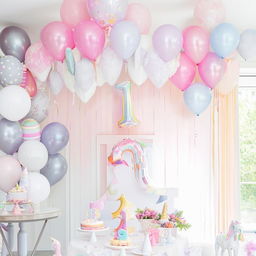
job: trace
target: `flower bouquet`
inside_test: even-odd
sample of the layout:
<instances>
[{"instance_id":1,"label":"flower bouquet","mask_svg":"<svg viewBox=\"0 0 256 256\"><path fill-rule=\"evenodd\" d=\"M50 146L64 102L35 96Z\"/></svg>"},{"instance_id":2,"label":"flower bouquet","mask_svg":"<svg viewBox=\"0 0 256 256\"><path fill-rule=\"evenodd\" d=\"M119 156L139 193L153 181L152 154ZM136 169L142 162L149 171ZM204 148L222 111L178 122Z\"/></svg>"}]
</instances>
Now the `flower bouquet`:
<instances>
[{"instance_id":1,"label":"flower bouquet","mask_svg":"<svg viewBox=\"0 0 256 256\"><path fill-rule=\"evenodd\" d=\"M136 217L139 222L140 222L142 229L143 232L147 232L152 229L158 228L160 226L158 222L159 217L159 213L151 209L147 208L143 209L145 210L139 209L137 209L136 213Z\"/></svg>"}]
</instances>

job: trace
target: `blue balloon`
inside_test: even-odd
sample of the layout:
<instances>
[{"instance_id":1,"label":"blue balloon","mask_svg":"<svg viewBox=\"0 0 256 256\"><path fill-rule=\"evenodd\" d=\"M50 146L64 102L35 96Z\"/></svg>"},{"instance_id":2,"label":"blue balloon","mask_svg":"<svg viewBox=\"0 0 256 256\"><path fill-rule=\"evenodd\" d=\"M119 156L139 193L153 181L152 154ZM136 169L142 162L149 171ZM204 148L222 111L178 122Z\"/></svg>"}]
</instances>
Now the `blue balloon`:
<instances>
[{"instance_id":1,"label":"blue balloon","mask_svg":"<svg viewBox=\"0 0 256 256\"><path fill-rule=\"evenodd\" d=\"M223 58L227 57L234 51L235 51L239 44L240 38L240 34L238 30L231 24L227 23L223 23L219 25L212 31L210 38L211 46L213 50L218 56Z\"/></svg>"},{"instance_id":2,"label":"blue balloon","mask_svg":"<svg viewBox=\"0 0 256 256\"><path fill-rule=\"evenodd\" d=\"M184 100L187 106L194 114L199 115L208 107L211 101L212 95L210 88L203 84L199 83L194 83L196 84L192 84L189 88L184 91Z\"/></svg>"}]
</instances>

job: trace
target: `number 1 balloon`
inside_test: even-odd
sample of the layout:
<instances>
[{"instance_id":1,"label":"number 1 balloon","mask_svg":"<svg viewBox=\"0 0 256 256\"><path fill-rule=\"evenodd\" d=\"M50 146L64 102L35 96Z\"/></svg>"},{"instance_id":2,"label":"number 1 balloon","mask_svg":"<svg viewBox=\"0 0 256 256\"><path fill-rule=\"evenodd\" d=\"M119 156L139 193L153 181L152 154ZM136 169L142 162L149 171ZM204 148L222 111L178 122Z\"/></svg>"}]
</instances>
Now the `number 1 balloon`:
<instances>
[{"instance_id":1,"label":"number 1 balloon","mask_svg":"<svg viewBox=\"0 0 256 256\"><path fill-rule=\"evenodd\" d=\"M119 127L133 127L137 125L138 123L138 121L134 115L132 107L131 92L131 83L130 81L126 81L122 83L116 85L116 88L121 90L123 94L123 114L122 118L118 123Z\"/></svg>"}]
</instances>

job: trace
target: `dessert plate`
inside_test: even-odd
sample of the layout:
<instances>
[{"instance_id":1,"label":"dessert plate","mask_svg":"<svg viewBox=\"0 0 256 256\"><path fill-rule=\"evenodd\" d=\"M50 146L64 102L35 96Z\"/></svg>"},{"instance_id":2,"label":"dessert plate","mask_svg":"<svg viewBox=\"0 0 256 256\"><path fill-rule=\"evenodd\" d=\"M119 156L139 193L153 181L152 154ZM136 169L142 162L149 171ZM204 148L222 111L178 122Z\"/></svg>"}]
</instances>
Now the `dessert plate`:
<instances>
[{"instance_id":1,"label":"dessert plate","mask_svg":"<svg viewBox=\"0 0 256 256\"><path fill-rule=\"evenodd\" d=\"M109 229L109 227L106 227L102 229L98 229L92 230L94 229L90 230L84 230L80 228L76 229L80 232L89 233L96 232L94 233L99 232L108 231Z\"/></svg>"},{"instance_id":2,"label":"dessert plate","mask_svg":"<svg viewBox=\"0 0 256 256\"><path fill-rule=\"evenodd\" d=\"M136 248L137 247L132 245L128 246L114 246L110 244L107 243L106 245L105 243L105 247L116 250L126 249L127 250L131 250Z\"/></svg>"},{"instance_id":3,"label":"dessert plate","mask_svg":"<svg viewBox=\"0 0 256 256\"><path fill-rule=\"evenodd\" d=\"M133 254L136 255L141 255L141 256L145 255L140 249L136 249L130 252ZM149 255L155 255L155 253L153 252Z\"/></svg>"}]
</instances>

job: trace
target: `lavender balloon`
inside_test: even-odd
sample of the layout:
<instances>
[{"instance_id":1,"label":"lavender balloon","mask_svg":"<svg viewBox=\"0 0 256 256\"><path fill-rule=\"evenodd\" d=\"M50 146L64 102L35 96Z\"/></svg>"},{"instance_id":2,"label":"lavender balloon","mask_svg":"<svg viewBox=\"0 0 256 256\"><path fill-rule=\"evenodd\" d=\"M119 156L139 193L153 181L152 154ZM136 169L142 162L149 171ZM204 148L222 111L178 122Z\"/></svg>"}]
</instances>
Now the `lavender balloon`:
<instances>
[{"instance_id":1,"label":"lavender balloon","mask_svg":"<svg viewBox=\"0 0 256 256\"><path fill-rule=\"evenodd\" d=\"M45 145L47 149L49 154L51 155L55 154L61 150L67 145L69 138L69 133L66 127L60 123L56 122L55 122L48 124L43 130L41 136L41 142Z\"/></svg>"},{"instance_id":2,"label":"lavender balloon","mask_svg":"<svg viewBox=\"0 0 256 256\"><path fill-rule=\"evenodd\" d=\"M23 132L19 122L14 122L3 118L0 122L0 149L7 154L13 155L19 148L23 141Z\"/></svg>"},{"instance_id":3,"label":"lavender balloon","mask_svg":"<svg viewBox=\"0 0 256 256\"><path fill-rule=\"evenodd\" d=\"M139 45L140 41L140 33L138 27L133 22L129 21L122 21L113 26L113 27L110 34L110 43L111 47L119 57L125 60L126 60L132 56L135 52Z\"/></svg>"},{"instance_id":4,"label":"lavender balloon","mask_svg":"<svg viewBox=\"0 0 256 256\"><path fill-rule=\"evenodd\" d=\"M183 41L183 39L182 34L178 28L172 25L167 24L161 26L154 32L152 40L153 40L153 46L160 58L166 62L168 62L176 57L180 52L182 47Z\"/></svg>"},{"instance_id":5,"label":"lavender balloon","mask_svg":"<svg viewBox=\"0 0 256 256\"><path fill-rule=\"evenodd\" d=\"M46 165L43 169L41 169L40 173L45 176L48 180L51 186L56 184L58 182L66 175L68 166L66 160L61 154L57 153L58 154L51 155L49 156L48 161Z\"/></svg>"},{"instance_id":6,"label":"lavender balloon","mask_svg":"<svg viewBox=\"0 0 256 256\"><path fill-rule=\"evenodd\" d=\"M11 55L19 59L19 61L24 62L25 56L25 54L28 48L31 44L30 39L26 32L22 29L18 27L14 26L9 26L2 30L2 31L0 35L0 47L4 54L7 55Z\"/></svg>"},{"instance_id":7,"label":"lavender balloon","mask_svg":"<svg viewBox=\"0 0 256 256\"><path fill-rule=\"evenodd\" d=\"M184 91L184 100L188 108L195 114L199 116L209 105L211 101L212 96L210 88L209 88L203 84L199 83L192 84L189 88Z\"/></svg>"}]
</instances>

